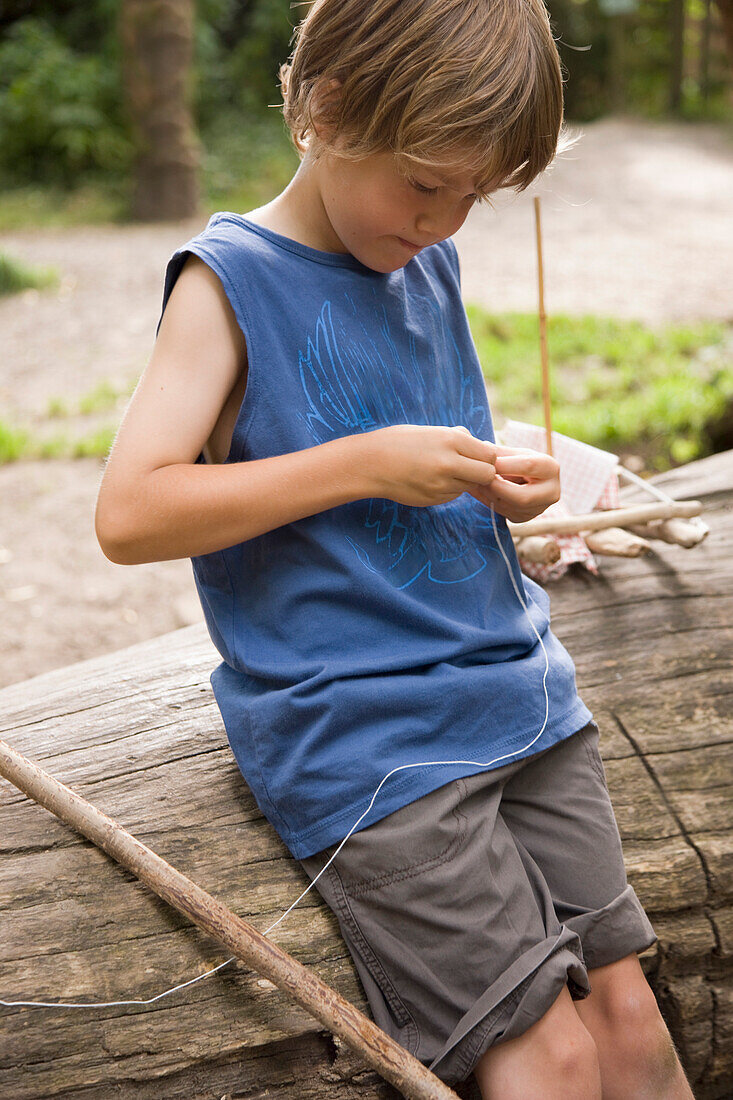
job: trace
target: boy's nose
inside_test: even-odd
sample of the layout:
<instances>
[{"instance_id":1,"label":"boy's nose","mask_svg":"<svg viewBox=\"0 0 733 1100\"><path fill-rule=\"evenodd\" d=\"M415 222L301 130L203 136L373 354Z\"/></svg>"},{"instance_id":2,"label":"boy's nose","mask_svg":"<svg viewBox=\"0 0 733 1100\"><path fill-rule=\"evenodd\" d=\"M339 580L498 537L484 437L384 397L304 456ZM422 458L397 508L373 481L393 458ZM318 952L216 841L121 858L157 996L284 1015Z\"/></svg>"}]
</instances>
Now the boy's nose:
<instances>
[{"instance_id":1,"label":"boy's nose","mask_svg":"<svg viewBox=\"0 0 733 1100\"><path fill-rule=\"evenodd\" d=\"M419 215L416 221L416 232L420 240L435 242L453 235L462 225L468 213L467 209L457 210L453 208L442 212L436 211L425 212Z\"/></svg>"}]
</instances>

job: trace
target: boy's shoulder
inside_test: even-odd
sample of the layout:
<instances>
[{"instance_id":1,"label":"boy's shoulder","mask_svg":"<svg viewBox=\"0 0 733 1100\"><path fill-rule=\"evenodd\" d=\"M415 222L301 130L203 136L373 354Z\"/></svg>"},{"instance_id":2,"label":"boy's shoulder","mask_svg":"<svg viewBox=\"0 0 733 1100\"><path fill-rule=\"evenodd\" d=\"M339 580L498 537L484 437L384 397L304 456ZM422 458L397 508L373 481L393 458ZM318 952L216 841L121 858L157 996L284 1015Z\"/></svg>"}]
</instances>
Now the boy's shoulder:
<instances>
[{"instance_id":1,"label":"boy's shoulder","mask_svg":"<svg viewBox=\"0 0 733 1100\"><path fill-rule=\"evenodd\" d=\"M253 249L257 250L262 248L264 238L255 231L256 227L247 222L244 216L230 211L216 211L210 215L205 226L180 247L177 251L185 250L192 244L202 244L213 248L218 247L234 249L244 252Z\"/></svg>"}]
</instances>

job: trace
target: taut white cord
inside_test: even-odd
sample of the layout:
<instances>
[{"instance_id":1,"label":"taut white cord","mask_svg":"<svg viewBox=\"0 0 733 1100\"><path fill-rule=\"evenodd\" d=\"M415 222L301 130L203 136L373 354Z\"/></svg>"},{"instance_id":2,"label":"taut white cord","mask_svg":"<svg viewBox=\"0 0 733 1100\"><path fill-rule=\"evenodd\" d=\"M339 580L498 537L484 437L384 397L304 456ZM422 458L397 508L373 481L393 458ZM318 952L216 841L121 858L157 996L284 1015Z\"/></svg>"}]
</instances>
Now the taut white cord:
<instances>
[{"instance_id":1,"label":"taut white cord","mask_svg":"<svg viewBox=\"0 0 733 1100\"><path fill-rule=\"evenodd\" d=\"M549 660L542 640L529 614L527 606L516 583L511 566L500 539L493 507L489 506L496 541L507 568L512 585L544 653L546 665L542 683L546 704L545 719L539 731L529 743L522 748L485 762L465 760L430 761L407 764L396 767L386 774L375 791L367 808L354 824L322 869L301 894L262 935L268 935L292 910L312 888L371 809L383 785L390 776L401 770L418 767L466 764L487 768L498 761L510 758L526 751L538 740L545 728L549 715L549 698L546 686L546 680L549 669ZM74 1003L0 1000L0 1005L66 1008L83 1008L149 1004L208 977L237 959L236 955L229 958L214 968L186 982L177 985L145 1000L128 1000L108 1002L96 1002Z\"/></svg>"},{"instance_id":2,"label":"taut white cord","mask_svg":"<svg viewBox=\"0 0 733 1100\"><path fill-rule=\"evenodd\" d=\"M634 483L657 498L665 502L674 503L674 499L660 489L658 487L643 479L625 467L619 464L616 468L615 473L622 476L624 480Z\"/></svg>"}]
</instances>

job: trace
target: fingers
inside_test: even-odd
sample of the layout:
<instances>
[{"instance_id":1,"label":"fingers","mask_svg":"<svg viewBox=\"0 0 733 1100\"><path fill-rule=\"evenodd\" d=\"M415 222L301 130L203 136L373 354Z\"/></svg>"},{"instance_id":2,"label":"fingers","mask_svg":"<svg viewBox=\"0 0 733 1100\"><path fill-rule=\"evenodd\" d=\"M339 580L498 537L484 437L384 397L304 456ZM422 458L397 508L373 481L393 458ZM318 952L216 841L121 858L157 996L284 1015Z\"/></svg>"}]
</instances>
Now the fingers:
<instances>
[{"instance_id":1,"label":"fingers","mask_svg":"<svg viewBox=\"0 0 733 1100\"><path fill-rule=\"evenodd\" d=\"M559 463L551 455L528 448L514 448L502 446L474 437L464 425L455 427L461 433L459 451L466 461L457 472L457 477L463 481L473 483L473 490L466 490L487 505L496 506L497 511L523 518L532 518L560 499Z\"/></svg>"},{"instance_id":2,"label":"fingers","mask_svg":"<svg viewBox=\"0 0 733 1100\"><path fill-rule=\"evenodd\" d=\"M531 484L515 484L504 479L498 473L489 485L475 485L472 494L482 503L493 508L502 515L515 522L521 522L534 518L543 512L560 498L559 484L555 482L539 482Z\"/></svg>"},{"instance_id":3,"label":"fingers","mask_svg":"<svg viewBox=\"0 0 733 1100\"><path fill-rule=\"evenodd\" d=\"M488 440L482 440L476 437L463 425L458 425L456 430L461 432L460 442L458 446L459 452L469 458L480 460L487 462L493 463L497 453L497 445Z\"/></svg>"},{"instance_id":4,"label":"fingers","mask_svg":"<svg viewBox=\"0 0 733 1100\"><path fill-rule=\"evenodd\" d=\"M528 480L547 480L559 476L559 464L552 456L534 451L526 451L522 453L503 454L499 453L503 448L498 448L495 463L497 472L506 477L523 477Z\"/></svg>"},{"instance_id":5,"label":"fingers","mask_svg":"<svg viewBox=\"0 0 733 1100\"><path fill-rule=\"evenodd\" d=\"M455 475L456 479L466 483L487 486L492 482L496 475L495 466L487 460L479 460L466 457L462 457L457 461Z\"/></svg>"}]
</instances>

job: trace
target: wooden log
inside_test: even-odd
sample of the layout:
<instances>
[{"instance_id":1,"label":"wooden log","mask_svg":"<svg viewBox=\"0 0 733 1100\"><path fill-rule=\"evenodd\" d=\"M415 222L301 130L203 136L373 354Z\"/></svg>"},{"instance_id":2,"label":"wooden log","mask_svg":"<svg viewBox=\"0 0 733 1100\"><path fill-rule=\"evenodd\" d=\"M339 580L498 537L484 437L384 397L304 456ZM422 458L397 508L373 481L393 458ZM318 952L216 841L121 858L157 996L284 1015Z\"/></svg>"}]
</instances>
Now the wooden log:
<instances>
[{"instance_id":1,"label":"wooden log","mask_svg":"<svg viewBox=\"0 0 733 1100\"><path fill-rule=\"evenodd\" d=\"M579 689L600 727L605 770L622 837L627 870L660 939L641 959L699 1100L721 1100L733 1093L733 845L730 754L733 741L733 508L733 454L728 452L653 479L678 498L700 498L711 533L693 554L671 543L639 559L608 558L601 577L573 570L550 586L553 629L574 659ZM208 679L219 657L199 625L0 690L0 737L5 736L257 928L268 928L309 882L259 811L232 758ZM150 1006L87 1010L0 1009L0 1095L19 1100L107 1100L203 1100L265 1093L278 1100L394 1100L398 1094L299 1007L241 964L233 963L211 977ZM7 785L0 782L0 995L5 999L117 1000L149 997L222 963L227 954L102 852ZM334 917L313 889L273 933L271 938L365 1013L369 1008ZM479 1096L472 1080L454 1089L465 1100Z\"/></svg>"},{"instance_id":2,"label":"wooden log","mask_svg":"<svg viewBox=\"0 0 733 1100\"><path fill-rule=\"evenodd\" d=\"M0 739L0 774L28 796L89 839L148 886L167 903L186 916L262 976L269 976L269 983L287 993L343 1041L372 1068L414 1100L455 1100L456 1094L395 1041L309 970L220 902L132 836L115 821ZM53 1007L53 1002L28 1004L22 1007ZM1 1002L10 1008L23 1002ZM119 1007L114 1002L98 1007Z\"/></svg>"}]
</instances>

